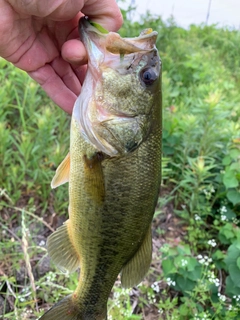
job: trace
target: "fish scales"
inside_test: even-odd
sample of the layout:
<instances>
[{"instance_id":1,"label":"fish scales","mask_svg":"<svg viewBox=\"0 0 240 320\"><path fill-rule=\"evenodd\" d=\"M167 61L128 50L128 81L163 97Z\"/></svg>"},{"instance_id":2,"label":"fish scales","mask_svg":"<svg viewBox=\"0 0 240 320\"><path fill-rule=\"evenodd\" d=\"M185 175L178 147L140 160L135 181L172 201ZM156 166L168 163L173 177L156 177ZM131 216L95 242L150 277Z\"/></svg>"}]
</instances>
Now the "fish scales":
<instances>
[{"instance_id":1,"label":"fish scales","mask_svg":"<svg viewBox=\"0 0 240 320\"><path fill-rule=\"evenodd\" d=\"M75 104L71 122L70 153L59 167L52 183L53 188L69 180L69 220L48 238L48 248L51 258L60 268L73 271L80 266L79 284L73 294L63 299L42 316L41 320L59 319L64 320L107 320L107 301L117 276L120 272L122 284L127 287L137 285L148 270L151 260L151 223L158 197L161 175L161 70L160 61L154 46L156 33L144 30L139 37L128 40L123 39L111 32L111 40L116 35L116 45L111 44L112 52L108 61L94 46L99 38L99 47L103 47L108 38L106 34L102 35L98 27L85 19L80 21L80 32L89 55L89 69L82 89L82 93ZM99 78L94 80L93 70L99 71ZM90 50L95 51L96 58L90 55ZM123 53L126 45L126 57ZM81 98L85 91L87 96ZM133 49L133 54L128 52Z\"/></svg>"}]
</instances>

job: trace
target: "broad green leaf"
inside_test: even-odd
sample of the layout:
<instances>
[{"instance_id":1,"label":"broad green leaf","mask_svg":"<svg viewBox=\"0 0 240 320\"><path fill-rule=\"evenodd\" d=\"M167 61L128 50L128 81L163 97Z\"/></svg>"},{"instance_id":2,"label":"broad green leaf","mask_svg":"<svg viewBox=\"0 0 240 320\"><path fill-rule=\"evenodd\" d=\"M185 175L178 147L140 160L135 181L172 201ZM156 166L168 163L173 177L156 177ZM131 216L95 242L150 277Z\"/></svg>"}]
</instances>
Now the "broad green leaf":
<instances>
[{"instance_id":1,"label":"broad green leaf","mask_svg":"<svg viewBox=\"0 0 240 320\"><path fill-rule=\"evenodd\" d=\"M218 250L216 251L215 251L213 255L212 254L213 259L220 260L224 259L225 255L222 251Z\"/></svg>"},{"instance_id":2,"label":"broad green leaf","mask_svg":"<svg viewBox=\"0 0 240 320\"><path fill-rule=\"evenodd\" d=\"M240 257L238 257L237 260L237 265L240 271Z\"/></svg>"},{"instance_id":3,"label":"broad green leaf","mask_svg":"<svg viewBox=\"0 0 240 320\"><path fill-rule=\"evenodd\" d=\"M227 193L227 197L230 202L232 202L233 205L235 205L239 203L240 203L240 192L235 189L233 190L229 190Z\"/></svg>"},{"instance_id":4,"label":"broad green leaf","mask_svg":"<svg viewBox=\"0 0 240 320\"><path fill-rule=\"evenodd\" d=\"M227 208L227 212L225 214L228 220L230 221L236 217L236 216L235 212L228 207ZM235 237L235 232L234 235Z\"/></svg>"},{"instance_id":5,"label":"broad green leaf","mask_svg":"<svg viewBox=\"0 0 240 320\"><path fill-rule=\"evenodd\" d=\"M230 156L225 156L227 157L224 157L222 161L223 165L229 165L230 164L232 160Z\"/></svg>"},{"instance_id":6,"label":"broad green leaf","mask_svg":"<svg viewBox=\"0 0 240 320\"><path fill-rule=\"evenodd\" d=\"M240 166L239 162L235 162L231 164L229 168L232 170L234 170L238 172L240 172Z\"/></svg>"},{"instance_id":7,"label":"broad green leaf","mask_svg":"<svg viewBox=\"0 0 240 320\"><path fill-rule=\"evenodd\" d=\"M184 245L182 245L178 247L178 252L182 255L191 255L191 253L190 246L186 244Z\"/></svg>"},{"instance_id":8,"label":"broad green leaf","mask_svg":"<svg viewBox=\"0 0 240 320\"><path fill-rule=\"evenodd\" d=\"M232 159L237 159L240 155L240 150L236 149L232 149L229 153L229 155L230 155Z\"/></svg>"},{"instance_id":9,"label":"broad green leaf","mask_svg":"<svg viewBox=\"0 0 240 320\"><path fill-rule=\"evenodd\" d=\"M236 295L240 295L240 287L236 287L234 282L229 275L226 279L226 294L230 296Z\"/></svg>"},{"instance_id":10,"label":"broad green leaf","mask_svg":"<svg viewBox=\"0 0 240 320\"><path fill-rule=\"evenodd\" d=\"M240 257L240 249L234 244L232 244L228 249L226 259L225 257L225 261L227 265L228 268L231 265L236 264L237 259Z\"/></svg>"},{"instance_id":11,"label":"broad green leaf","mask_svg":"<svg viewBox=\"0 0 240 320\"><path fill-rule=\"evenodd\" d=\"M228 169L225 173L223 177L223 182L226 188L235 188L237 187L239 183L237 177L236 179L236 175L235 171Z\"/></svg>"},{"instance_id":12,"label":"broad green leaf","mask_svg":"<svg viewBox=\"0 0 240 320\"><path fill-rule=\"evenodd\" d=\"M201 278L202 266L197 266L197 268L196 266L192 272L188 272L187 274L187 278L193 281L196 281Z\"/></svg>"},{"instance_id":13,"label":"broad green leaf","mask_svg":"<svg viewBox=\"0 0 240 320\"><path fill-rule=\"evenodd\" d=\"M181 316L188 316L190 311L188 305L184 304L182 304L179 309L180 309Z\"/></svg>"},{"instance_id":14,"label":"broad green leaf","mask_svg":"<svg viewBox=\"0 0 240 320\"><path fill-rule=\"evenodd\" d=\"M193 281L188 278L184 278L183 276L179 275L176 278L176 282L180 288L183 293L187 291L190 291L195 287L196 283L197 282Z\"/></svg>"},{"instance_id":15,"label":"broad green leaf","mask_svg":"<svg viewBox=\"0 0 240 320\"><path fill-rule=\"evenodd\" d=\"M165 259L167 260L163 260L162 263L162 267L164 274L164 275L168 275L168 274L176 272L176 268L175 267L172 259Z\"/></svg>"},{"instance_id":16,"label":"broad green leaf","mask_svg":"<svg viewBox=\"0 0 240 320\"><path fill-rule=\"evenodd\" d=\"M194 258L188 258L187 261L188 261L187 268L190 273L192 271L195 270L196 267L199 266L199 262Z\"/></svg>"},{"instance_id":17,"label":"broad green leaf","mask_svg":"<svg viewBox=\"0 0 240 320\"><path fill-rule=\"evenodd\" d=\"M231 278L233 281L234 282L235 286L240 287L240 270L237 265L238 264L231 264L228 269L229 269L229 273Z\"/></svg>"},{"instance_id":18,"label":"broad green leaf","mask_svg":"<svg viewBox=\"0 0 240 320\"><path fill-rule=\"evenodd\" d=\"M183 255L179 255L175 257L174 260L174 265L178 268L180 268L184 266L182 265L184 260L186 260L184 256Z\"/></svg>"}]
</instances>

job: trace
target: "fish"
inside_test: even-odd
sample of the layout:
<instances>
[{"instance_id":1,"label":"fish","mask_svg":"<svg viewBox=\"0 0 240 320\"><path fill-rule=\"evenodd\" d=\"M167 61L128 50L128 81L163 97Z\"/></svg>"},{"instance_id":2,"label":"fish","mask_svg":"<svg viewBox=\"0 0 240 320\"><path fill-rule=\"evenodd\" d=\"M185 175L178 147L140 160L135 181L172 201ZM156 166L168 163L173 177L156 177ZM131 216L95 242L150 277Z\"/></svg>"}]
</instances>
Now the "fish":
<instances>
[{"instance_id":1,"label":"fish","mask_svg":"<svg viewBox=\"0 0 240 320\"><path fill-rule=\"evenodd\" d=\"M107 320L107 302L113 286L120 274L122 287L133 287L140 283L150 267L152 256L152 247L151 224L158 198L161 179L162 96L161 75L161 61L156 46L157 32L149 28L142 31L139 36L132 38L123 38L117 33L109 32L96 23L84 17L79 22L80 38L86 48L88 59L88 68L81 92L74 105L71 121L70 136L70 152L57 169L51 184L53 189L64 183L69 182L69 219L52 234L47 241L48 252L55 265L64 271L73 272L80 268L78 285L73 293L57 303L39 319L43 320Z\"/></svg>"}]
</instances>

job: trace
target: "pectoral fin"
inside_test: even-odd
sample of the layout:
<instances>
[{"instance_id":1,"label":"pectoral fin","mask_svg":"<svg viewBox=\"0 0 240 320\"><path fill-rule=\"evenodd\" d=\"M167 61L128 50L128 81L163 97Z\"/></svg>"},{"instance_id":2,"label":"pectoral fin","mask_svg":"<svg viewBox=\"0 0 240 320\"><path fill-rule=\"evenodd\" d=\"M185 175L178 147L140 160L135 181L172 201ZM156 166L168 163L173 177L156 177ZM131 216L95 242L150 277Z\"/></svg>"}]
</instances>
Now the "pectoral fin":
<instances>
[{"instance_id":1,"label":"pectoral fin","mask_svg":"<svg viewBox=\"0 0 240 320\"><path fill-rule=\"evenodd\" d=\"M79 266L80 262L79 261L79 257L75 249L70 237L69 228L69 220L68 220L53 233L49 237L47 241L47 246L50 257L56 266L57 266L63 271L67 270L71 272L75 271Z\"/></svg>"},{"instance_id":2,"label":"pectoral fin","mask_svg":"<svg viewBox=\"0 0 240 320\"><path fill-rule=\"evenodd\" d=\"M101 153L95 153L90 157L84 156L84 179L83 181L85 189L88 194L88 196L92 198L92 202L93 201L99 205L103 203L105 195L104 177L103 176L102 167L101 163L103 156Z\"/></svg>"},{"instance_id":3,"label":"pectoral fin","mask_svg":"<svg viewBox=\"0 0 240 320\"><path fill-rule=\"evenodd\" d=\"M68 154L64 159L57 169L55 174L52 180L51 185L52 188L55 188L69 181L70 162L70 155L68 152Z\"/></svg>"},{"instance_id":4,"label":"pectoral fin","mask_svg":"<svg viewBox=\"0 0 240 320\"><path fill-rule=\"evenodd\" d=\"M148 231L147 232L144 240L142 244L138 250L132 258L123 268L121 274L121 280L122 286L126 288L135 286L136 285L140 283L147 272L150 266L152 258L152 243L151 226L150 226Z\"/></svg>"}]
</instances>

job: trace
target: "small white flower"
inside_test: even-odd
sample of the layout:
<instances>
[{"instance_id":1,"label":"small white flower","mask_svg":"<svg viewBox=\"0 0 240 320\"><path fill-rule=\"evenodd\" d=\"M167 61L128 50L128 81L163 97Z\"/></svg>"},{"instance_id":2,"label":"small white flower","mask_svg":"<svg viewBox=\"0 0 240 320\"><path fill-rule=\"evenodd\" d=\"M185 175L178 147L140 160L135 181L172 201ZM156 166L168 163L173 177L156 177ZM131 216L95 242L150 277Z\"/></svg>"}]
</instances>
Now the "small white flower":
<instances>
[{"instance_id":1,"label":"small white flower","mask_svg":"<svg viewBox=\"0 0 240 320\"><path fill-rule=\"evenodd\" d=\"M238 302L240 299L240 295L234 295L233 298Z\"/></svg>"},{"instance_id":2,"label":"small white flower","mask_svg":"<svg viewBox=\"0 0 240 320\"><path fill-rule=\"evenodd\" d=\"M39 246L45 246L45 242L46 243L44 240L41 240L39 244Z\"/></svg>"},{"instance_id":3,"label":"small white flower","mask_svg":"<svg viewBox=\"0 0 240 320\"><path fill-rule=\"evenodd\" d=\"M215 247L217 245L215 240L213 239L211 240L209 240L208 243L210 245L213 247Z\"/></svg>"},{"instance_id":4,"label":"small white flower","mask_svg":"<svg viewBox=\"0 0 240 320\"><path fill-rule=\"evenodd\" d=\"M187 265L188 263L188 261L184 259L183 260L182 258L181 263L183 267Z\"/></svg>"},{"instance_id":5,"label":"small white flower","mask_svg":"<svg viewBox=\"0 0 240 320\"><path fill-rule=\"evenodd\" d=\"M213 186L211 186L210 192L213 193L215 192L215 190Z\"/></svg>"},{"instance_id":6,"label":"small white flower","mask_svg":"<svg viewBox=\"0 0 240 320\"><path fill-rule=\"evenodd\" d=\"M239 218L238 220L235 216L235 218L232 218L232 222L235 224L238 224L239 222Z\"/></svg>"},{"instance_id":7,"label":"small white flower","mask_svg":"<svg viewBox=\"0 0 240 320\"><path fill-rule=\"evenodd\" d=\"M199 215L195 214L195 220L197 221L201 220L201 217Z\"/></svg>"},{"instance_id":8,"label":"small white flower","mask_svg":"<svg viewBox=\"0 0 240 320\"><path fill-rule=\"evenodd\" d=\"M227 212L227 210L226 206L222 206L220 209L220 213L222 214Z\"/></svg>"},{"instance_id":9,"label":"small white flower","mask_svg":"<svg viewBox=\"0 0 240 320\"><path fill-rule=\"evenodd\" d=\"M226 221L227 219L227 217L226 216L221 214L221 219L222 221Z\"/></svg>"},{"instance_id":10,"label":"small white flower","mask_svg":"<svg viewBox=\"0 0 240 320\"><path fill-rule=\"evenodd\" d=\"M168 285L171 286L171 285L174 286L176 285L176 282L172 280L170 279L172 278L167 278L166 280Z\"/></svg>"},{"instance_id":11,"label":"small white flower","mask_svg":"<svg viewBox=\"0 0 240 320\"><path fill-rule=\"evenodd\" d=\"M157 293L161 292L160 291L159 282L157 281L155 282L151 285L151 286L153 290Z\"/></svg>"},{"instance_id":12,"label":"small white flower","mask_svg":"<svg viewBox=\"0 0 240 320\"><path fill-rule=\"evenodd\" d=\"M214 283L216 287L219 287L220 285L220 280L217 278L216 277Z\"/></svg>"},{"instance_id":13,"label":"small white flower","mask_svg":"<svg viewBox=\"0 0 240 320\"><path fill-rule=\"evenodd\" d=\"M219 293L218 292L218 296L221 301L224 302L226 301L226 296Z\"/></svg>"},{"instance_id":14,"label":"small white flower","mask_svg":"<svg viewBox=\"0 0 240 320\"><path fill-rule=\"evenodd\" d=\"M205 189L203 191L204 195L205 194L207 200L208 198L208 201L211 197L211 191L209 191Z\"/></svg>"},{"instance_id":15,"label":"small white flower","mask_svg":"<svg viewBox=\"0 0 240 320\"><path fill-rule=\"evenodd\" d=\"M200 264L203 264L207 266L212 262L212 258L209 258L209 257L205 255L206 256L198 255L197 258Z\"/></svg>"},{"instance_id":16,"label":"small white flower","mask_svg":"<svg viewBox=\"0 0 240 320\"><path fill-rule=\"evenodd\" d=\"M209 271L208 274L208 278L209 282L215 284L216 287L219 287L220 283L219 279L215 277L214 273L211 271Z\"/></svg>"}]
</instances>

